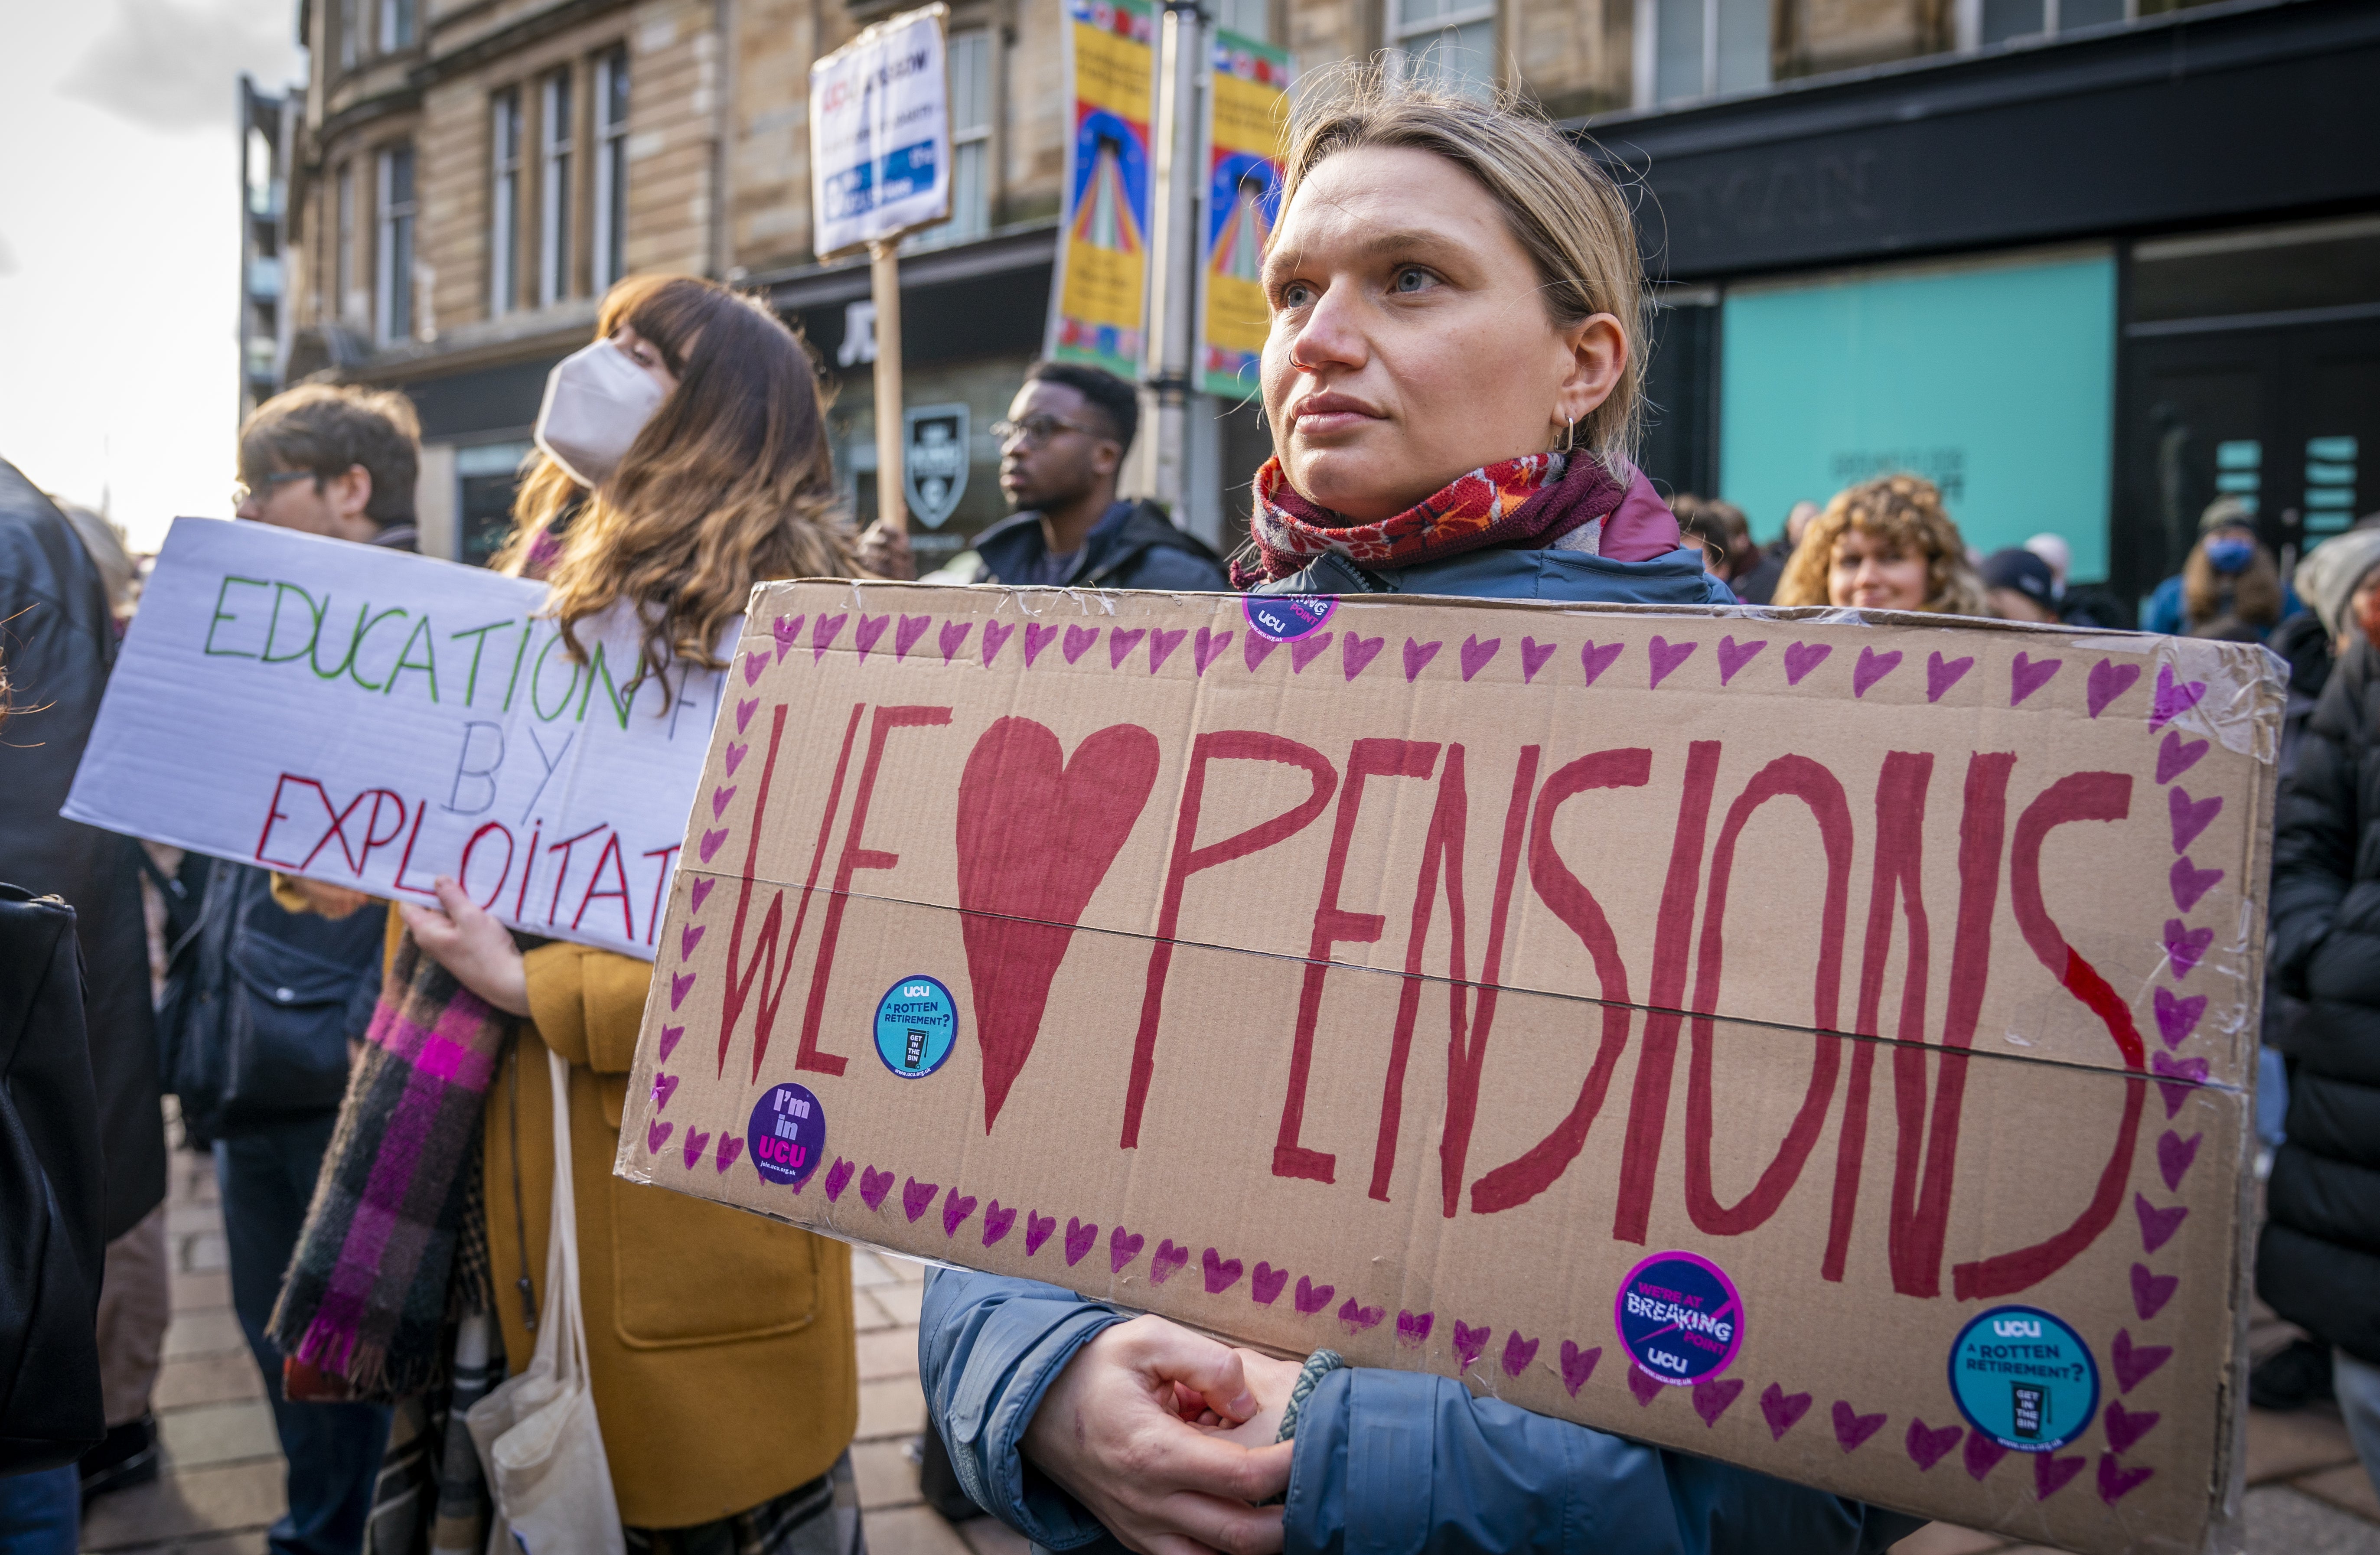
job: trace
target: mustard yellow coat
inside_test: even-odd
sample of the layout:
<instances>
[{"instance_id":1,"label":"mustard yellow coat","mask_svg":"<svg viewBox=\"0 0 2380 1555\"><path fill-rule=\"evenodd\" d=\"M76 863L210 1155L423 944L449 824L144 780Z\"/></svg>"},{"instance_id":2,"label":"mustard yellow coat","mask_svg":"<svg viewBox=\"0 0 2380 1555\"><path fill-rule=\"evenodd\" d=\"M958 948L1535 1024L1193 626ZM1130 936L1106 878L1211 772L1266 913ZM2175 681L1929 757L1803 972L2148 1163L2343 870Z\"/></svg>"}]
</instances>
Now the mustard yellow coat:
<instances>
[{"instance_id":1,"label":"mustard yellow coat","mask_svg":"<svg viewBox=\"0 0 2380 1555\"><path fill-rule=\"evenodd\" d=\"M582 1295L594 1395L621 1516L632 1527L678 1527L719 1519L759 1504L828 1471L856 1430L857 1386L848 1246L749 1214L613 1175L633 1051L651 972L650 963L573 944L549 943L525 956L532 1022L492 1085L484 1120L486 1201L496 1303L511 1369L525 1369L534 1348L517 1286L525 1261L541 1311L553 1163L551 1091L541 1043L567 1060Z\"/></svg>"}]
</instances>

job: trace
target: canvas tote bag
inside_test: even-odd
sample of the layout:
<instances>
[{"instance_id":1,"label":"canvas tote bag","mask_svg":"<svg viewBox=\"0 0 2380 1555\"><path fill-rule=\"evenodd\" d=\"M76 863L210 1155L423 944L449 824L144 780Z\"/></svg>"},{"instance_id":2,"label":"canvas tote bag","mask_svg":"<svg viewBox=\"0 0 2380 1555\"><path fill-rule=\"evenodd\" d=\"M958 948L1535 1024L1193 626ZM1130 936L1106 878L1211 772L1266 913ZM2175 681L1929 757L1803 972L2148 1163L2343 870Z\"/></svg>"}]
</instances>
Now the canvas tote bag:
<instances>
[{"instance_id":1,"label":"canvas tote bag","mask_svg":"<svg viewBox=\"0 0 2380 1555\"><path fill-rule=\"evenodd\" d=\"M535 1555L625 1555L625 1542L591 1391L581 1308L570 1140L567 1063L548 1050L552 1098L554 1152L552 1210L546 1266L547 1294L533 1358L526 1372L506 1380L468 1411L465 1418L495 1501L497 1515L488 1555L517 1549Z\"/></svg>"}]
</instances>

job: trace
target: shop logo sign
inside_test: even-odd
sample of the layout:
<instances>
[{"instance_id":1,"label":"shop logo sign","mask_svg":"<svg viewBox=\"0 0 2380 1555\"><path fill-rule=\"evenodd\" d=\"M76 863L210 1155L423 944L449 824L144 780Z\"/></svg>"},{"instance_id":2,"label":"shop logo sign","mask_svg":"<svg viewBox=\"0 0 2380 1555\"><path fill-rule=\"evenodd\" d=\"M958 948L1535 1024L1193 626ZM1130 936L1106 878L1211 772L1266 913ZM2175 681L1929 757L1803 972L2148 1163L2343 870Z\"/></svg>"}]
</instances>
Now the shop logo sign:
<instances>
[{"instance_id":1,"label":"shop logo sign","mask_svg":"<svg viewBox=\"0 0 2380 1555\"><path fill-rule=\"evenodd\" d=\"M904 482L910 513L928 529L937 528L953 515L965 492L968 474L968 406L961 403L908 407L904 414Z\"/></svg>"}]
</instances>

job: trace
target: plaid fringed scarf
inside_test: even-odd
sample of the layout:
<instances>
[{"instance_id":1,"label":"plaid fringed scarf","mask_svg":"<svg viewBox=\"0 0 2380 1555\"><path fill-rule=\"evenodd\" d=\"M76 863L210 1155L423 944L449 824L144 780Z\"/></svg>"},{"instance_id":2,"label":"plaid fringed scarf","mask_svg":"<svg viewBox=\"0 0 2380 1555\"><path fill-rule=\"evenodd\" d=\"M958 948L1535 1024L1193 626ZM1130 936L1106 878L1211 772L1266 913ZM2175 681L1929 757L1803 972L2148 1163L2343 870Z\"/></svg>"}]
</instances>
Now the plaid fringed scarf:
<instances>
[{"instance_id":1,"label":"plaid fringed scarf","mask_svg":"<svg viewBox=\"0 0 2380 1555\"><path fill-rule=\"evenodd\" d=\"M449 1293L484 1100L512 1021L463 987L407 933L399 944L370 1025L270 1330L293 1376L311 1367L337 1383L308 1391L322 1395L386 1402L428 1388L439 1373Z\"/></svg>"}]
</instances>

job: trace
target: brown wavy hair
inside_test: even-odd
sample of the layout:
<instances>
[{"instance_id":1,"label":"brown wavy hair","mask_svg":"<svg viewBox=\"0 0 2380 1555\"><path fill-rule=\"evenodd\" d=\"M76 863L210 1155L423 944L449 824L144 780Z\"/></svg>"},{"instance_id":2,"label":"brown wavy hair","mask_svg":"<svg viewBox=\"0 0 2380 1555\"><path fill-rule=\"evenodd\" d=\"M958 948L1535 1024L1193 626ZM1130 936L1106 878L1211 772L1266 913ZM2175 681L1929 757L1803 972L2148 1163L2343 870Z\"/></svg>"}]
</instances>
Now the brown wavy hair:
<instances>
[{"instance_id":1,"label":"brown wavy hair","mask_svg":"<svg viewBox=\"0 0 2380 1555\"><path fill-rule=\"evenodd\" d=\"M2195 633L2228 618L2253 628L2268 628L2278 623L2285 601L2278 569L2273 555L2246 524L2222 524L2201 537L2188 555L2182 572L2186 628ZM2250 565L2237 575L2217 574L2206 554L2208 542L2233 530L2255 542Z\"/></svg>"},{"instance_id":2,"label":"brown wavy hair","mask_svg":"<svg viewBox=\"0 0 2380 1555\"><path fill-rule=\"evenodd\" d=\"M1838 492L1818 517L1812 520L1784 569L1772 602L1779 606L1830 605L1829 579L1836 542L1851 528L1886 545L1925 556L1927 564L1927 599L1919 608L1927 612L1970 615L1989 614L1983 585L1968 563L1962 537L1944 507L1938 488L1931 481L1908 473L1881 476Z\"/></svg>"},{"instance_id":3,"label":"brown wavy hair","mask_svg":"<svg viewBox=\"0 0 2380 1555\"><path fill-rule=\"evenodd\" d=\"M585 661L575 626L624 599L634 601L643 626L641 672L660 673L674 657L720 669L713 647L758 580L858 575L855 535L835 494L817 367L803 343L759 299L696 277L647 275L629 278L613 287L601 308L595 338L607 339L625 324L651 343L679 383L642 429L612 478L591 492L540 451L515 500L515 530L493 565L511 574L543 572L552 588L550 606L573 657Z\"/></svg>"}]
</instances>

